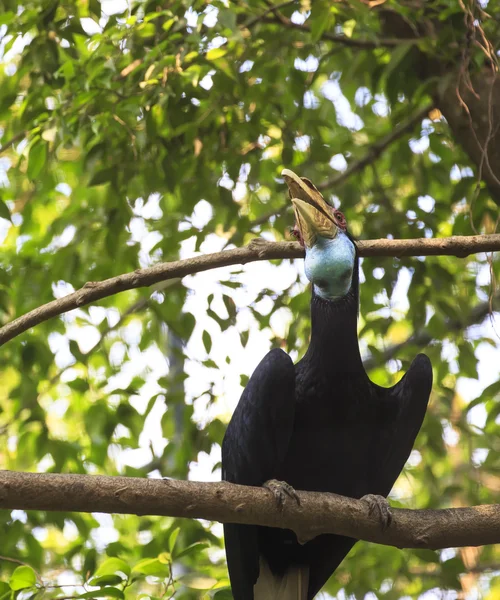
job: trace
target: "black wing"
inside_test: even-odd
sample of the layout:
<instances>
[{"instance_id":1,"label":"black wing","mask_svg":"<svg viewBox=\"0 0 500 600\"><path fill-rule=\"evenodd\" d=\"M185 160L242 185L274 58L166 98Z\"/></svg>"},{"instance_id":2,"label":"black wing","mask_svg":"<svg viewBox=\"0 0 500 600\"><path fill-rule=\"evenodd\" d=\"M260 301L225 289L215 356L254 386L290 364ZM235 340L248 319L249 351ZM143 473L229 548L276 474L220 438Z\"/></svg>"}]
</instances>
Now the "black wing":
<instances>
[{"instance_id":1,"label":"black wing","mask_svg":"<svg viewBox=\"0 0 500 600\"><path fill-rule=\"evenodd\" d=\"M418 354L405 375L399 382L388 391L388 399L393 408L397 408L396 418L392 422L386 433L386 443L382 444L383 452L379 462L381 471L378 475L377 482L381 487L375 493L387 496L403 468L411 452L425 415L432 386L433 375L430 361L426 355Z\"/></svg>"},{"instance_id":2,"label":"black wing","mask_svg":"<svg viewBox=\"0 0 500 600\"><path fill-rule=\"evenodd\" d=\"M222 479L238 484L259 486L276 475L278 467L282 462L287 451L293 427L295 407L295 369L292 361L286 353L279 349L273 349L262 360L251 377L242 395L227 429L222 446ZM259 575L258 529L254 526L224 524L224 531L227 560L234 600L253 600L253 587Z\"/></svg>"}]
</instances>

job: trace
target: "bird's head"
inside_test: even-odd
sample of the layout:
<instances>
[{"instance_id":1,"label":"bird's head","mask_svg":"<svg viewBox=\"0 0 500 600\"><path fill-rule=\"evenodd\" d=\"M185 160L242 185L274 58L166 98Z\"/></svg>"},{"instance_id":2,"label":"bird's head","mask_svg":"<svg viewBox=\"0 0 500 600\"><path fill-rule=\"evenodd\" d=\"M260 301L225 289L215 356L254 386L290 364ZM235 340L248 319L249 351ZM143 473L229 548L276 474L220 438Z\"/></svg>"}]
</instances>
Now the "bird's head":
<instances>
[{"instance_id":1,"label":"bird's head","mask_svg":"<svg viewBox=\"0 0 500 600\"><path fill-rule=\"evenodd\" d=\"M315 293L327 300L335 300L347 296L353 281L353 275L356 264L356 250L355 245L347 232L347 225L344 215L327 203L312 182L305 178L301 178L289 169L283 169L282 175L288 187L296 218L294 233L305 250L305 269L306 275L313 285Z\"/></svg>"}]
</instances>

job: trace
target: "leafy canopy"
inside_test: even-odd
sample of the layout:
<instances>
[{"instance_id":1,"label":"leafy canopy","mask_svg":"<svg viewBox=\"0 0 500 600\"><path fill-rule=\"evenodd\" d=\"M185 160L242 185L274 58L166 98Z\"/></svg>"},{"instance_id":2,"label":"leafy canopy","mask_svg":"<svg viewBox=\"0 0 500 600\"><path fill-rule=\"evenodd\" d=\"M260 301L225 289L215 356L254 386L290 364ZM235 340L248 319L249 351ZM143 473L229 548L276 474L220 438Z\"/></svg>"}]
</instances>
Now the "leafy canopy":
<instances>
[{"instance_id":1,"label":"leafy canopy","mask_svg":"<svg viewBox=\"0 0 500 600\"><path fill-rule=\"evenodd\" d=\"M0 132L0 323L5 323L83 284L197 252L244 244L257 235L283 240L292 222L280 173L284 165L313 180L346 216L351 232L359 238L443 236L495 231L499 209L475 174L465 151L457 142L430 98L440 82L419 72L419 56L455 63L457 40L465 38L463 4L454 0L432 2L435 35L414 40L386 40L378 2L285 2L275 11L267 1L112 1L0 0ZM297 357L304 352L309 335L308 296L300 262L293 267L283 262L205 274L147 289L126 292L42 324L0 348L0 469L177 477L208 476L218 460L224 428L248 375L270 345L280 345ZM498 336L487 312L499 263L482 255L461 259L450 257L364 259L359 338L374 381L384 386L396 382L422 345L434 365L435 383L427 418L410 460L392 495L395 506L430 508L496 502L499 488ZM0 598L230 598L219 525L166 518L5 511L0 514ZM440 552L408 551L359 543L331 580L327 592L387 599L424 597L426 590L482 590L484 599L498 597L498 570L480 577L482 566L499 564L497 547ZM423 8L392 2L389 9L412 26L418 24ZM468 68L473 71L481 62L482 53L474 46Z\"/></svg>"}]
</instances>

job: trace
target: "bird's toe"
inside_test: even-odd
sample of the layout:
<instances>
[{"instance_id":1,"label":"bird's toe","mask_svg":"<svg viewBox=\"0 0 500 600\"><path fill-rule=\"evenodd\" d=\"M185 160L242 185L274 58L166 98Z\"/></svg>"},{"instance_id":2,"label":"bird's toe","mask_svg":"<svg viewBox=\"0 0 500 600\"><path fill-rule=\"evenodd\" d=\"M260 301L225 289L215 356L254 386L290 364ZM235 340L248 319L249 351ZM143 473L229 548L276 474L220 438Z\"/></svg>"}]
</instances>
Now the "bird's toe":
<instances>
[{"instance_id":1,"label":"bird's toe","mask_svg":"<svg viewBox=\"0 0 500 600\"><path fill-rule=\"evenodd\" d=\"M369 514L371 515L378 514L382 530L386 530L390 525L392 521L392 515L390 506L386 498L380 495L369 494L362 497L361 500L367 503L369 508Z\"/></svg>"},{"instance_id":2,"label":"bird's toe","mask_svg":"<svg viewBox=\"0 0 500 600\"><path fill-rule=\"evenodd\" d=\"M287 496L292 499L295 500L298 505L300 505L300 499L296 492L294 488L286 482L273 479L266 481L263 485L263 487L269 490L274 496L279 507L283 508L284 503Z\"/></svg>"}]
</instances>

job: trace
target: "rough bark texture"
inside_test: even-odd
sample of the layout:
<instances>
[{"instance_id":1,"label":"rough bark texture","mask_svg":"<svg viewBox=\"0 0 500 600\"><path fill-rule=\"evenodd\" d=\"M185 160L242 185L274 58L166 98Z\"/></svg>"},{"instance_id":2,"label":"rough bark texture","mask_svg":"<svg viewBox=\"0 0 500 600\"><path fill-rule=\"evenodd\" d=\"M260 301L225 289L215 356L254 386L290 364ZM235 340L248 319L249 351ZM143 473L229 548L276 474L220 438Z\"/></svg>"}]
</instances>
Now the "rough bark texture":
<instances>
[{"instance_id":1,"label":"rough bark texture","mask_svg":"<svg viewBox=\"0 0 500 600\"><path fill-rule=\"evenodd\" d=\"M300 541L306 541L322 533L335 533L369 541L404 548L425 548L434 549L462 546L476 546L500 542L500 505L485 505L467 508L432 510L392 509L392 523L383 531L377 516L371 515L367 502L326 493L298 492L300 505L288 498L282 511L278 508L272 495L266 489L236 485L225 482L214 483L83 475L25 473L6 471L0 471L0 509L94 512L200 518L218 521L286 528L295 531Z\"/></svg>"},{"instance_id":2,"label":"rough bark texture","mask_svg":"<svg viewBox=\"0 0 500 600\"><path fill-rule=\"evenodd\" d=\"M297 242L268 242L258 237L245 247L196 257L169 263L162 263L146 269L141 269L99 282L87 282L83 288L73 293L39 307L0 328L0 346L30 328L35 326L56 316L126 290L149 286L165 280L177 278L203 271L220 267L262 260L304 258L304 249ZM447 238L395 240L383 239L357 242L360 256L369 257L391 256L395 257L445 255L464 257L473 253L500 250L500 234L471 236L456 236Z\"/></svg>"},{"instance_id":3,"label":"rough bark texture","mask_svg":"<svg viewBox=\"0 0 500 600\"><path fill-rule=\"evenodd\" d=\"M471 78L472 87L468 87L462 78L459 84L456 78L451 79L448 85L439 90L435 95L436 104L446 118L456 140L463 148L477 168L477 174L479 178L485 181L495 203L500 204L500 77L488 67L484 67L481 72Z\"/></svg>"},{"instance_id":4,"label":"rough bark texture","mask_svg":"<svg viewBox=\"0 0 500 600\"><path fill-rule=\"evenodd\" d=\"M416 13L419 7L423 15L419 23L412 23L397 12L382 5L379 11L383 34L396 37L401 40L437 39L443 30L447 30L449 35L453 34L454 43L449 42L447 53L425 53L416 49L414 71L422 81L429 81L435 105L446 118L455 141L460 145L476 167L477 177L485 182L495 203L500 204L500 79L498 71L498 62L490 43L482 33L481 21L488 18L479 8L479 3L474 2L467 6L463 5L463 17L455 22L440 21L432 4L417 0L412 3L412 8ZM479 68L471 56L481 46L484 53L483 66ZM453 45L455 57L451 58Z\"/></svg>"}]
</instances>

